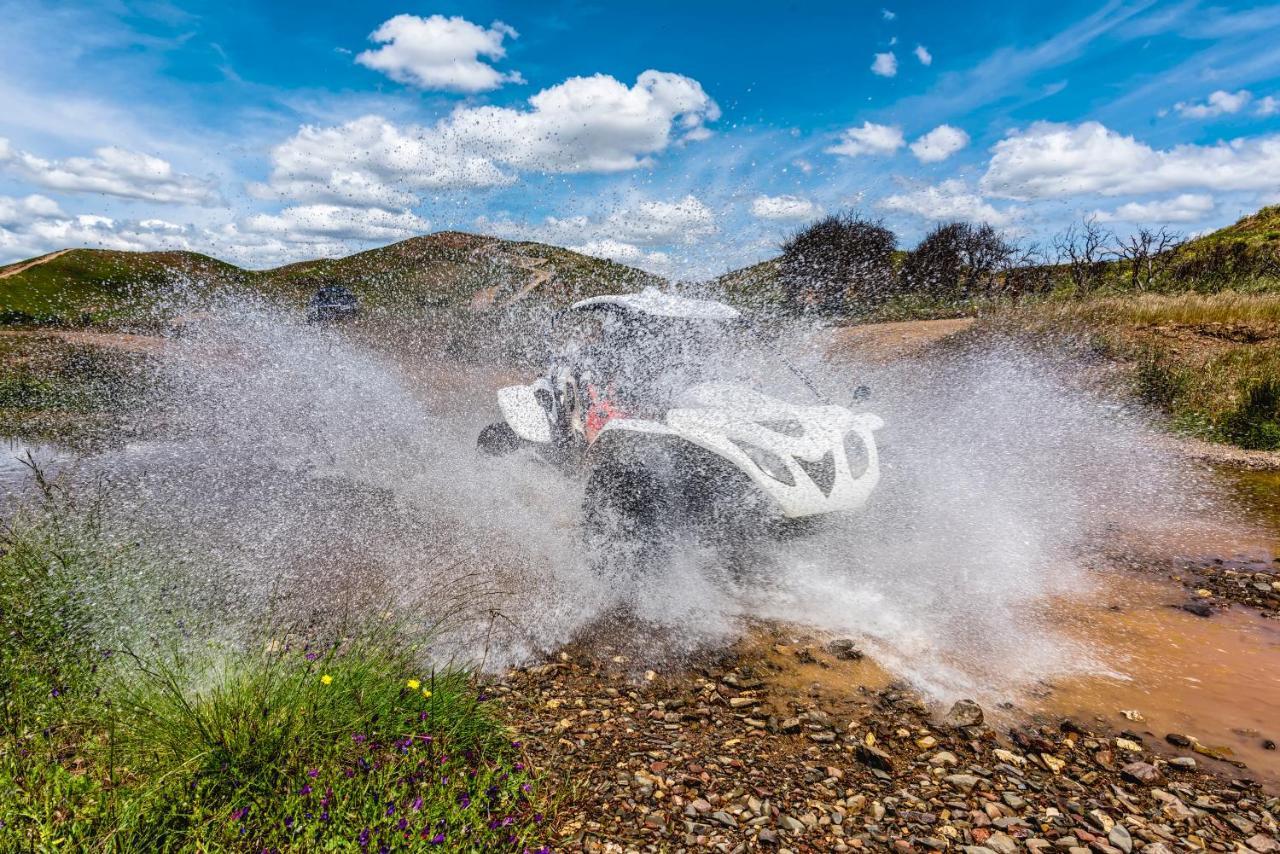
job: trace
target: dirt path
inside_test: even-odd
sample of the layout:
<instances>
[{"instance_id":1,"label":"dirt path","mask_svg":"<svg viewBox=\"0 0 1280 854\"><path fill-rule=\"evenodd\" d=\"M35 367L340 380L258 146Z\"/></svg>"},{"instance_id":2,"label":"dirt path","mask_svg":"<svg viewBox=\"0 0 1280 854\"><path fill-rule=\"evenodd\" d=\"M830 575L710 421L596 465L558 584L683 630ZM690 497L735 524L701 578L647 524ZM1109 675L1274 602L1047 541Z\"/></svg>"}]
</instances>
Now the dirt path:
<instances>
[{"instance_id":1,"label":"dirt path","mask_svg":"<svg viewBox=\"0 0 1280 854\"><path fill-rule=\"evenodd\" d=\"M78 330L0 330L0 339L23 339L37 341L41 339L55 339L72 344L85 345L126 352L157 353L163 350L166 345L165 339L158 336L113 332L98 332Z\"/></svg>"},{"instance_id":2,"label":"dirt path","mask_svg":"<svg viewBox=\"0 0 1280 854\"><path fill-rule=\"evenodd\" d=\"M19 264L0 271L0 279L8 278L19 274L27 270L53 260L73 250L69 248L56 251Z\"/></svg>"},{"instance_id":3,"label":"dirt path","mask_svg":"<svg viewBox=\"0 0 1280 854\"><path fill-rule=\"evenodd\" d=\"M832 330L828 355L837 360L866 360L878 362L889 362L913 356L945 338L969 329L974 322L973 318L878 323L841 327Z\"/></svg>"},{"instance_id":4,"label":"dirt path","mask_svg":"<svg viewBox=\"0 0 1280 854\"><path fill-rule=\"evenodd\" d=\"M530 257L495 250L488 245L473 251L472 257L487 256L528 272L530 276L529 280L513 295L499 303L497 298L504 286L498 285L484 289L476 293L471 302L471 308L479 310L495 307L505 307L522 299L530 293L540 288L554 278L555 271L546 269L548 259L540 257Z\"/></svg>"}]
</instances>

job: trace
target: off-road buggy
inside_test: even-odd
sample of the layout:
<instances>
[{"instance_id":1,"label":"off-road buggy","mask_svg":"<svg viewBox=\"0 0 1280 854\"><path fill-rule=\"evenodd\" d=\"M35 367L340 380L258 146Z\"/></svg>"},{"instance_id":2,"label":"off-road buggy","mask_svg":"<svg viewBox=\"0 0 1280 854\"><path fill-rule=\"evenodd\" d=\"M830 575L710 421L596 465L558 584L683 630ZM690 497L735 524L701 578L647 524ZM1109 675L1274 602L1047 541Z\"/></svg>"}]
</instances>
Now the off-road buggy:
<instances>
[{"instance_id":1,"label":"off-road buggy","mask_svg":"<svg viewBox=\"0 0 1280 854\"><path fill-rule=\"evenodd\" d=\"M874 432L883 424L878 416L822 401L806 377L793 368L791 397L811 397L811 403L795 405L745 384L736 364L740 343L750 339L738 310L719 302L683 297L649 288L640 293L591 298L575 303L566 313L559 342L545 374L529 384L501 388L496 396L504 420L485 428L477 441L481 450L498 455L529 447L568 473L585 478L584 513L589 529L609 523L654 534L683 527L736 535L793 531L824 515L858 510L875 488L881 475Z\"/></svg>"}]
</instances>

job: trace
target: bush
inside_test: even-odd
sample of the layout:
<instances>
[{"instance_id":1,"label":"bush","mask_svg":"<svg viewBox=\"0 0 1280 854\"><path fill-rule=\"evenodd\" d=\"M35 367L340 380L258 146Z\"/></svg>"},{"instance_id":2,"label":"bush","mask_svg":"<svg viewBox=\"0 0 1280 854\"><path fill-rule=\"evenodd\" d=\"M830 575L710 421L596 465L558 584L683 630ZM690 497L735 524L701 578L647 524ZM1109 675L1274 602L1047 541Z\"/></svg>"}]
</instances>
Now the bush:
<instances>
[{"instance_id":1,"label":"bush","mask_svg":"<svg viewBox=\"0 0 1280 854\"><path fill-rule=\"evenodd\" d=\"M841 214L826 217L801 229L783 244L779 272L789 308L797 312L811 308L828 315L841 314L850 300L874 304L886 298L893 290L895 275L893 260L897 242L894 233L879 223L853 214Z\"/></svg>"},{"instance_id":2,"label":"bush","mask_svg":"<svg viewBox=\"0 0 1280 854\"><path fill-rule=\"evenodd\" d=\"M948 299L960 299L979 294L990 294L997 291L1001 275L1008 272L1017 250L989 224L973 225L962 221L935 226L907 257L903 269L903 285L910 291Z\"/></svg>"}]
</instances>

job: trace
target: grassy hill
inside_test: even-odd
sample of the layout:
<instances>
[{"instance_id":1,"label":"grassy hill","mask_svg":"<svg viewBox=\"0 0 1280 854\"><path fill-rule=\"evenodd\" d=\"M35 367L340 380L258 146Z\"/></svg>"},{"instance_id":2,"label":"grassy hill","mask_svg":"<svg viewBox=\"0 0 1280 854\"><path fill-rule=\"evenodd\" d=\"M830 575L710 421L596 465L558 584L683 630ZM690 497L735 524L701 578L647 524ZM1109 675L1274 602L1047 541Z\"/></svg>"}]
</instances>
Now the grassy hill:
<instances>
[{"instance_id":1,"label":"grassy hill","mask_svg":"<svg viewBox=\"0 0 1280 854\"><path fill-rule=\"evenodd\" d=\"M339 259L320 259L254 272L193 252L139 253L77 248L0 268L0 323L52 323L64 325L116 325L163 319L180 310L180 306L218 292L242 290L301 306L320 283L337 282L352 288L366 307L391 310L468 306L483 309L523 302L562 304L570 300L603 293L635 290L661 281L658 277L620 264L537 243L509 241L457 232L443 232L411 239Z\"/></svg>"}]
</instances>

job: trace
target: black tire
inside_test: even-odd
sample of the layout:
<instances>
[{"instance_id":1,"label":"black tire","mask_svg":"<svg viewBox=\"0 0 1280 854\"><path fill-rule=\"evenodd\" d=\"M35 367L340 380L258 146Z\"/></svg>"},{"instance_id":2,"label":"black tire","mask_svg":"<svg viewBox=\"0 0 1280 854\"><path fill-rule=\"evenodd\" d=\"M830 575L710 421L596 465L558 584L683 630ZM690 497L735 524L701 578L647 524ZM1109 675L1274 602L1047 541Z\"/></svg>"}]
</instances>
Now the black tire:
<instances>
[{"instance_id":1,"label":"black tire","mask_svg":"<svg viewBox=\"0 0 1280 854\"><path fill-rule=\"evenodd\" d=\"M524 442L505 421L486 426L481 432L477 440L477 448L482 452L491 456L502 456L512 453L520 448Z\"/></svg>"},{"instance_id":2,"label":"black tire","mask_svg":"<svg viewBox=\"0 0 1280 854\"><path fill-rule=\"evenodd\" d=\"M637 575L665 560L670 549L672 515L669 489L661 477L636 460L612 457L598 460L591 469L584 490L583 527L589 549L594 555L599 571L615 571L620 567Z\"/></svg>"}]
</instances>

